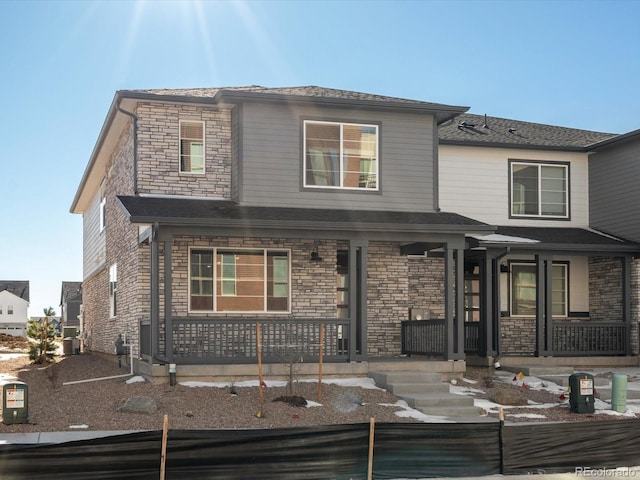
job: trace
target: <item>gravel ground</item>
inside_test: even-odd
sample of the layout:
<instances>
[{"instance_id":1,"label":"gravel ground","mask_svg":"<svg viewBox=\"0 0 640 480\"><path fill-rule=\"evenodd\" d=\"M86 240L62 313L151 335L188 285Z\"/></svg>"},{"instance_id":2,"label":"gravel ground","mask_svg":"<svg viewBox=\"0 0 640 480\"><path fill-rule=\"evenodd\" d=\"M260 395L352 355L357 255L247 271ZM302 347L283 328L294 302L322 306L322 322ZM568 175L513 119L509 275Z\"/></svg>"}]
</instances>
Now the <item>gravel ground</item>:
<instances>
[{"instance_id":1,"label":"gravel ground","mask_svg":"<svg viewBox=\"0 0 640 480\"><path fill-rule=\"evenodd\" d=\"M162 430L164 415L168 415L170 429L193 429L272 428L351 423L368 423L372 416L378 423L395 422L418 422L417 418L396 415L406 410L395 403L399 400L386 390L323 384L322 399L318 402L318 382L297 382L292 393L309 401L313 406L301 407L274 400L287 395L285 387L269 386L270 380L266 379L267 388L263 388L264 404L261 409L258 387L227 386L223 387L202 387L159 385L146 382L125 383L128 377L68 385L64 382L128 374L128 368L94 355L83 354L58 358L55 363L47 365L33 365L25 355L0 361L0 377L13 376L29 385L29 424L0 425L0 433L12 433L62 431L79 428L86 430ZM603 414L594 415L570 413L567 399L561 399L558 394L531 389L498 381L493 369L469 367L464 377L474 384L459 380L455 383L482 391L474 393L474 397L495 401L497 393L506 393L530 403L558 404L553 407L542 410L525 406L511 407L507 410L506 420L511 422L608 420L622 417ZM151 397L158 406L153 413L132 413L117 411L127 399L137 396ZM519 417L513 415L542 413L544 418ZM497 412L488 414L497 418Z\"/></svg>"},{"instance_id":2,"label":"gravel ground","mask_svg":"<svg viewBox=\"0 0 640 480\"><path fill-rule=\"evenodd\" d=\"M128 369L97 356L83 354L59 358L56 363L44 366L30 364L26 356L0 361L0 372L13 375L28 385L29 405L29 424L0 425L0 433L64 431L86 425L85 430L162 430L165 413L169 419L169 429L221 429L248 428L252 429L352 423L368 423L372 416L378 422L416 422L414 418L397 417L396 412L405 410L398 406L391 406L399 400L385 390L323 384L322 399L318 402L318 382L297 382L293 394L319 404L319 406L295 407L276 399L287 395L285 387L269 387L270 380L265 378L264 405L261 410L258 387L200 387L160 385L144 382L126 383L127 378L122 378L67 385L63 382L126 374ZM152 398L157 404L156 412L150 414L121 412L117 410L129 397L144 396Z\"/></svg>"}]
</instances>

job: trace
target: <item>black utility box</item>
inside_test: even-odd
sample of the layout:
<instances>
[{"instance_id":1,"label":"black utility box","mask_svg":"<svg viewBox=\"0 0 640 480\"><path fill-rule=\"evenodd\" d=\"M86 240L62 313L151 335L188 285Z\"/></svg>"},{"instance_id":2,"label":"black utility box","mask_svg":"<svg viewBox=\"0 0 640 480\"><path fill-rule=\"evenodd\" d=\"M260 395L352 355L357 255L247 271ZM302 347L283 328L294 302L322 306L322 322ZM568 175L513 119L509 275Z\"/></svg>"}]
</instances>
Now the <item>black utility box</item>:
<instances>
[{"instance_id":1,"label":"black utility box","mask_svg":"<svg viewBox=\"0 0 640 480\"><path fill-rule=\"evenodd\" d=\"M595 409L594 384L594 380L593 376L587 373L575 373L569 377L570 411L576 413L594 413Z\"/></svg>"}]
</instances>

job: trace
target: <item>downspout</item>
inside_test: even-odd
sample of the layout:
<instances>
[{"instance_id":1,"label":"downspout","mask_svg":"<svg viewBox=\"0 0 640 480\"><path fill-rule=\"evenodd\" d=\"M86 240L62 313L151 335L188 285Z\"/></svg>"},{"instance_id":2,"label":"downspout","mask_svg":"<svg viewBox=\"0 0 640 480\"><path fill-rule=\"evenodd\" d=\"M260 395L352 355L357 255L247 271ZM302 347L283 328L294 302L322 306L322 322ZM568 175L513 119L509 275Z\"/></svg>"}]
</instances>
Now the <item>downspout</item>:
<instances>
[{"instance_id":1,"label":"downspout","mask_svg":"<svg viewBox=\"0 0 640 480\"><path fill-rule=\"evenodd\" d=\"M137 120L138 120L136 115L123 109L119 106L116 108L122 113L128 116L132 119L133 129L133 192L136 197L138 194L137 169Z\"/></svg>"},{"instance_id":2,"label":"downspout","mask_svg":"<svg viewBox=\"0 0 640 480\"><path fill-rule=\"evenodd\" d=\"M504 251L500 254L494 259L496 263L498 276L496 284L497 288L494 288L494 305L497 306L497 310L494 314L496 319L495 325L496 333L495 331L496 347L496 355L494 358L494 368L500 368L500 364L499 360L501 355L500 350L500 317L501 313L500 308L500 274L499 261L508 254L510 253L510 247L507 246Z\"/></svg>"}]
</instances>

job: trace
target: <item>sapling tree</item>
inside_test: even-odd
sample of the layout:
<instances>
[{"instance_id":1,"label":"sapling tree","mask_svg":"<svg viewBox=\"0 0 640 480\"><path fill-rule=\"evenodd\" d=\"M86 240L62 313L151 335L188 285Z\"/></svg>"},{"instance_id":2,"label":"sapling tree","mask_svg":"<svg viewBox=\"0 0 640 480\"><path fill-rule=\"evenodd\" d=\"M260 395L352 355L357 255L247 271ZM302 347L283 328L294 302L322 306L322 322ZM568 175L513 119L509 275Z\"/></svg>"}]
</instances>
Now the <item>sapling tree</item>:
<instances>
[{"instance_id":1,"label":"sapling tree","mask_svg":"<svg viewBox=\"0 0 640 480\"><path fill-rule=\"evenodd\" d=\"M26 334L31 341L29 352L29 357L32 362L38 364L45 363L52 360L55 354L56 347L55 340L55 326L49 322L49 317L54 316L55 312L52 306L44 309L45 318L30 320L27 325Z\"/></svg>"}]
</instances>

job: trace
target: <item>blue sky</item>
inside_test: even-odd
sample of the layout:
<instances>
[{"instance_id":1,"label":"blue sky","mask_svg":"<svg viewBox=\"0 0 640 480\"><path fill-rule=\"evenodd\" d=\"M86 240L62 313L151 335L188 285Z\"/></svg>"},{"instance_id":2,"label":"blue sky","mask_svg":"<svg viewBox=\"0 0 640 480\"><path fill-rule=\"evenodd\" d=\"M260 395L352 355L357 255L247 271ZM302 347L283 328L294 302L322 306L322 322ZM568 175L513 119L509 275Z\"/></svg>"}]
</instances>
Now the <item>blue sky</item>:
<instances>
[{"instance_id":1,"label":"blue sky","mask_svg":"<svg viewBox=\"0 0 640 480\"><path fill-rule=\"evenodd\" d=\"M82 218L68 211L115 92L124 89L173 88L250 85L277 86L315 85L471 107L473 113L615 133L640 129L640 27L640 1L393 1L200 1L0 1L0 88L2 103L0 110L0 279L31 281L30 316L41 315L43 307L52 306L59 312L61 281L82 281Z\"/></svg>"}]
</instances>

